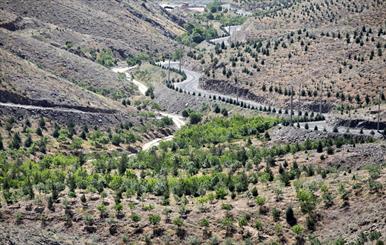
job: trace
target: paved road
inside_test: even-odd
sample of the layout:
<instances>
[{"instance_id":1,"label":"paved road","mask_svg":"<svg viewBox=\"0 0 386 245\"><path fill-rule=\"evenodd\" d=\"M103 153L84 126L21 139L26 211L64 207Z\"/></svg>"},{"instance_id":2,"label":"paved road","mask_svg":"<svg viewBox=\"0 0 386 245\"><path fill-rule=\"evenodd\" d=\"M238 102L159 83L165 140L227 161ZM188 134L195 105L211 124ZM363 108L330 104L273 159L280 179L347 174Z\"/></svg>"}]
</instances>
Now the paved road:
<instances>
[{"instance_id":1,"label":"paved road","mask_svg":"<svg viewBox=\"0 0 386 245\"><path fill-rule=\"evenodd\" d=\"M242 102L248 104L257 108L261 106L263 107L267 107L269 106L257 102L245 99L241 99L234 96L221 94L221 93L205 90L199 87L199 82L202 75L198 72L190 70L182 66L182 71L186 73L187 79L183 81L178 83L174 83L175 86L184 90L192 94L193 92L197 95L200 93L202 97L216 96L216 97L220 96L227 99L228 98ZM327 131L332 132L334 127L328 123L330 116L329 114L322 114L327 119L323 121L312 122L308 122L309 128L312 131L316 125L320 131L326 128ZM338 127L339 132L347 132L348 129L351 134L360 134L360 129L357 129L345 127ZM374 132L376 137L382 137L382 135L374 130L363 129L363 135L372 135L372 131ZM179 69L179 61L174 61L169 64L171 68ZM168 68L169 62L166 61L157 63L162 66L166 69ZM303 129L305 127L306 123L300 123L300 125ZM280 108L271 106L272 110L274 107L278 113Z\"/></svg>"},{"instance_id":2,"label":"paved road","mask_svg":"<svg viewBox=\"0 0 386 245\"><path fill-rule=\"evenodd\" d=\"M132 78L131 74L128 72L131 70L137 68L137 66L133 66L133 67L114 68L111 70L114 72L120 73L124 73L129 81L133 83L137 86L139 90L142 95L145 95L148 88L147 86L139 82Z\"/></svg>"}]
</instances>

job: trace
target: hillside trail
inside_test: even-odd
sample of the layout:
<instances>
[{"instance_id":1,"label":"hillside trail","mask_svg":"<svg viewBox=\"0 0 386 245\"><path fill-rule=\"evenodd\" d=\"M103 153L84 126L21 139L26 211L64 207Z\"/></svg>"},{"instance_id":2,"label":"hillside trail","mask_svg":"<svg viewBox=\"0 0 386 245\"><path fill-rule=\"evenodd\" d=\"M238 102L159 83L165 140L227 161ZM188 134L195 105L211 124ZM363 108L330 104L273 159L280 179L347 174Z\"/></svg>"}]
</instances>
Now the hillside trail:
<instances>
[{"instance_id":1,"label":"hillside trail","mask_svg":"<svg viewBox=\"0 0 386 245\"><path fill-rule=\"evenodd\" d=\"M30 105L18 104L10 103L6 103L0 102L0 106L3 107L15 108L19 109L36 110L49 111L64 112L77 113L81 114L85 114L89 113L91 114L94 112L89 112L75 109L60 107L47 107Z\"/></svg>"},{"instance_id":2,"label":"hillside trail","mask_svg":"<svg viewBox=\"0 0 386 245\"><path fill-rule=\"evenodd\" d=\"M142 95L146 95L146 93L149 88L149 87L142 83L134 79L130 73L130 71L138 67L139 66L133 66L131 67L117 67L112 69L113 72L119 73L123 73L126 75L126 79L130 82L134 84L138 87L138 89ZM177 129L181 129L186 123L183 117L179 115L165 112L161 111L156 111L158 114L164 117L168 117L172 119L174 124L175 125ZM169 141L173 139L175 137L172 135L168 136L166 136L161 138L157 138L147 143L146 143L142 146L142 150L146 151L154 147L159 145L162 142Z\"/></svg>"}]
</instances>

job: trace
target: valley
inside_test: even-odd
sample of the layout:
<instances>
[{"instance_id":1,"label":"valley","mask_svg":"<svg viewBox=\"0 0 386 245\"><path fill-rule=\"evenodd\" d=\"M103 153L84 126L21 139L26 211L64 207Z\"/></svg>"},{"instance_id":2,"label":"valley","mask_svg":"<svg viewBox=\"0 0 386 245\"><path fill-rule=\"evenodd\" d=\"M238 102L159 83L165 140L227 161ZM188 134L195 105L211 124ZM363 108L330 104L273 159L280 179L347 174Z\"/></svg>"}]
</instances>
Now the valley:
<instances>
[{"instance_id":1,"label":"valley","mask_svg":"<svg viewBox=\"0 0 386 245\"><path fill-rule=\"evenodd\" d=\"M384 244L386 237L385 185L386 181L386 58L386 5L385 1L333 0L207 0L203 1L105 0L21 1L0 1L0 244L268 244L332 244Z\"/></svg>"}]
</instances>

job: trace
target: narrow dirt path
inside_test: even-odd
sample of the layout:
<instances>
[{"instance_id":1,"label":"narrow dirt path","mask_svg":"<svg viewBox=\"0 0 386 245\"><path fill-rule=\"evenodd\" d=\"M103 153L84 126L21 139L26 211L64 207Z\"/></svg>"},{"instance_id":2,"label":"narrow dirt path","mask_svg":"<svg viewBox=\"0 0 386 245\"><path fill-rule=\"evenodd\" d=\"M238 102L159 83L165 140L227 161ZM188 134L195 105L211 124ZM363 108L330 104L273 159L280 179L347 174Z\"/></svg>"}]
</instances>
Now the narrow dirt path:
<instances>
[{"instance_id":1,"label":"narrow dirt path","mask_svg":"<svg viewBox=\"0 0 386 245\"><path fill-rule=\"evenodd\" d=\"M112 71L119 73L123 73L125 74L128 81L136 85L142 95L145 95L148 89L148 87L144 84L134 79L130 73L130 71L138 67L136 66L132 66L134 67L123 67L113 68ZM170 117L175 125L177 129L179 129L183 127L186 123L183 117L176 114L166 113L168 112L157 111L158 114L165 117ZM142 146L142 150L146 151L158 145L162 142L165 141L169 141L173 139L173 135L169 135L171 136L161 137L163 138L157 138L147 143L146 143Z\"/></svg>"},{"instance_id":2,"label":"narrow dirt path","mask_svg":"<svg viewBox=\"0 0 386 245\"><path fill-rule=\"evenodd\" d=\"M0 106L5 107L15 108L31 110L37 110L50 111L65 112L78 113L83 114L92 113L94 112L88 112L75 109L66 108L58 107L47 107L28 105L19 104L9 103L4 103L0 102Z\"/></svg>"}]
</instances>

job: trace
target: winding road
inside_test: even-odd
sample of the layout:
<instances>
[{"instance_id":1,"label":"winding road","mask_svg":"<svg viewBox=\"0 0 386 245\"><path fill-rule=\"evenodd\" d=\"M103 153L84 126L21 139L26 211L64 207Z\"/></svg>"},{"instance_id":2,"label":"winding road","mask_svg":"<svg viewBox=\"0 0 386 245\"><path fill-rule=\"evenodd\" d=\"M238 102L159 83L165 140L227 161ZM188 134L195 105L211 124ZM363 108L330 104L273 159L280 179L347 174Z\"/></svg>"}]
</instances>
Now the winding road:
<instances>
[{"instance_id":1,"label":"winding road","mask_svg":"<svg viewBox=\"0 0 386 245\"><path fill-rule=\"evenodd\" d=\"M144 84L134 79L130 73L130 69L131 70L137 67L138 66L135 66L131 67L123 67L113 68L112 71L115 72L119 73L123 73L126 75L126 79L136 85L142 95L146 95L146 91L148 90L148 87ZM157 111L158 114L164 117L168 117L172 119L177 129L179 129L183 127L186 123L183 117L176 114L167 113L162 111ZM173 139L173 135L169 135L169 136L158 138L146 143L142 146L142 150L146 151L158 145L162 142L167 141L169 141Z\"/></svg>"},{"instance_id":2,"label":"winding road","mask_svg":"<svg viewBox=\"0 0 386 245\"><path fill-rule=\"evenodd\" d=\"M188 69L182 66L182 71L186 74L187 78L183 82L174 83L174 86L190 93L191 94L195 93L196 95L200 94L204 97L211 97L215 96L217 97L221 96L222 98L236 100L243 103L248 104L257 108L261 106L263 107L267 107L269 106L251 100L243 99L229 95L225 95L217 92L206 90L200 88L199 83L202 74L198 72ZM332 115L326 114L322 115L327 119L323 121L309 122L305 123L300 123L300 128L305 128L306 124L308 124L310 130L313 130L317 126L319 130L325 129L330 132L334 131L334 126L329 124L328 122ZM339 132L348 132L351 134L355 134L360 135L362 129L345 127L342 126L337 128ZM363 135L370 135L374 134L375 137L384 137L380 133L375 130L363 129ZM179 69L179 61L170 61L170 68ZM166 61L157 63L157 64L162 66L164 69L168 69L169 65L169 61L167 59ZM277 112L276 115L279 115L278 112L280 108L270 106L271 108L275 108Z\"/></svg>"}]
</instances>

